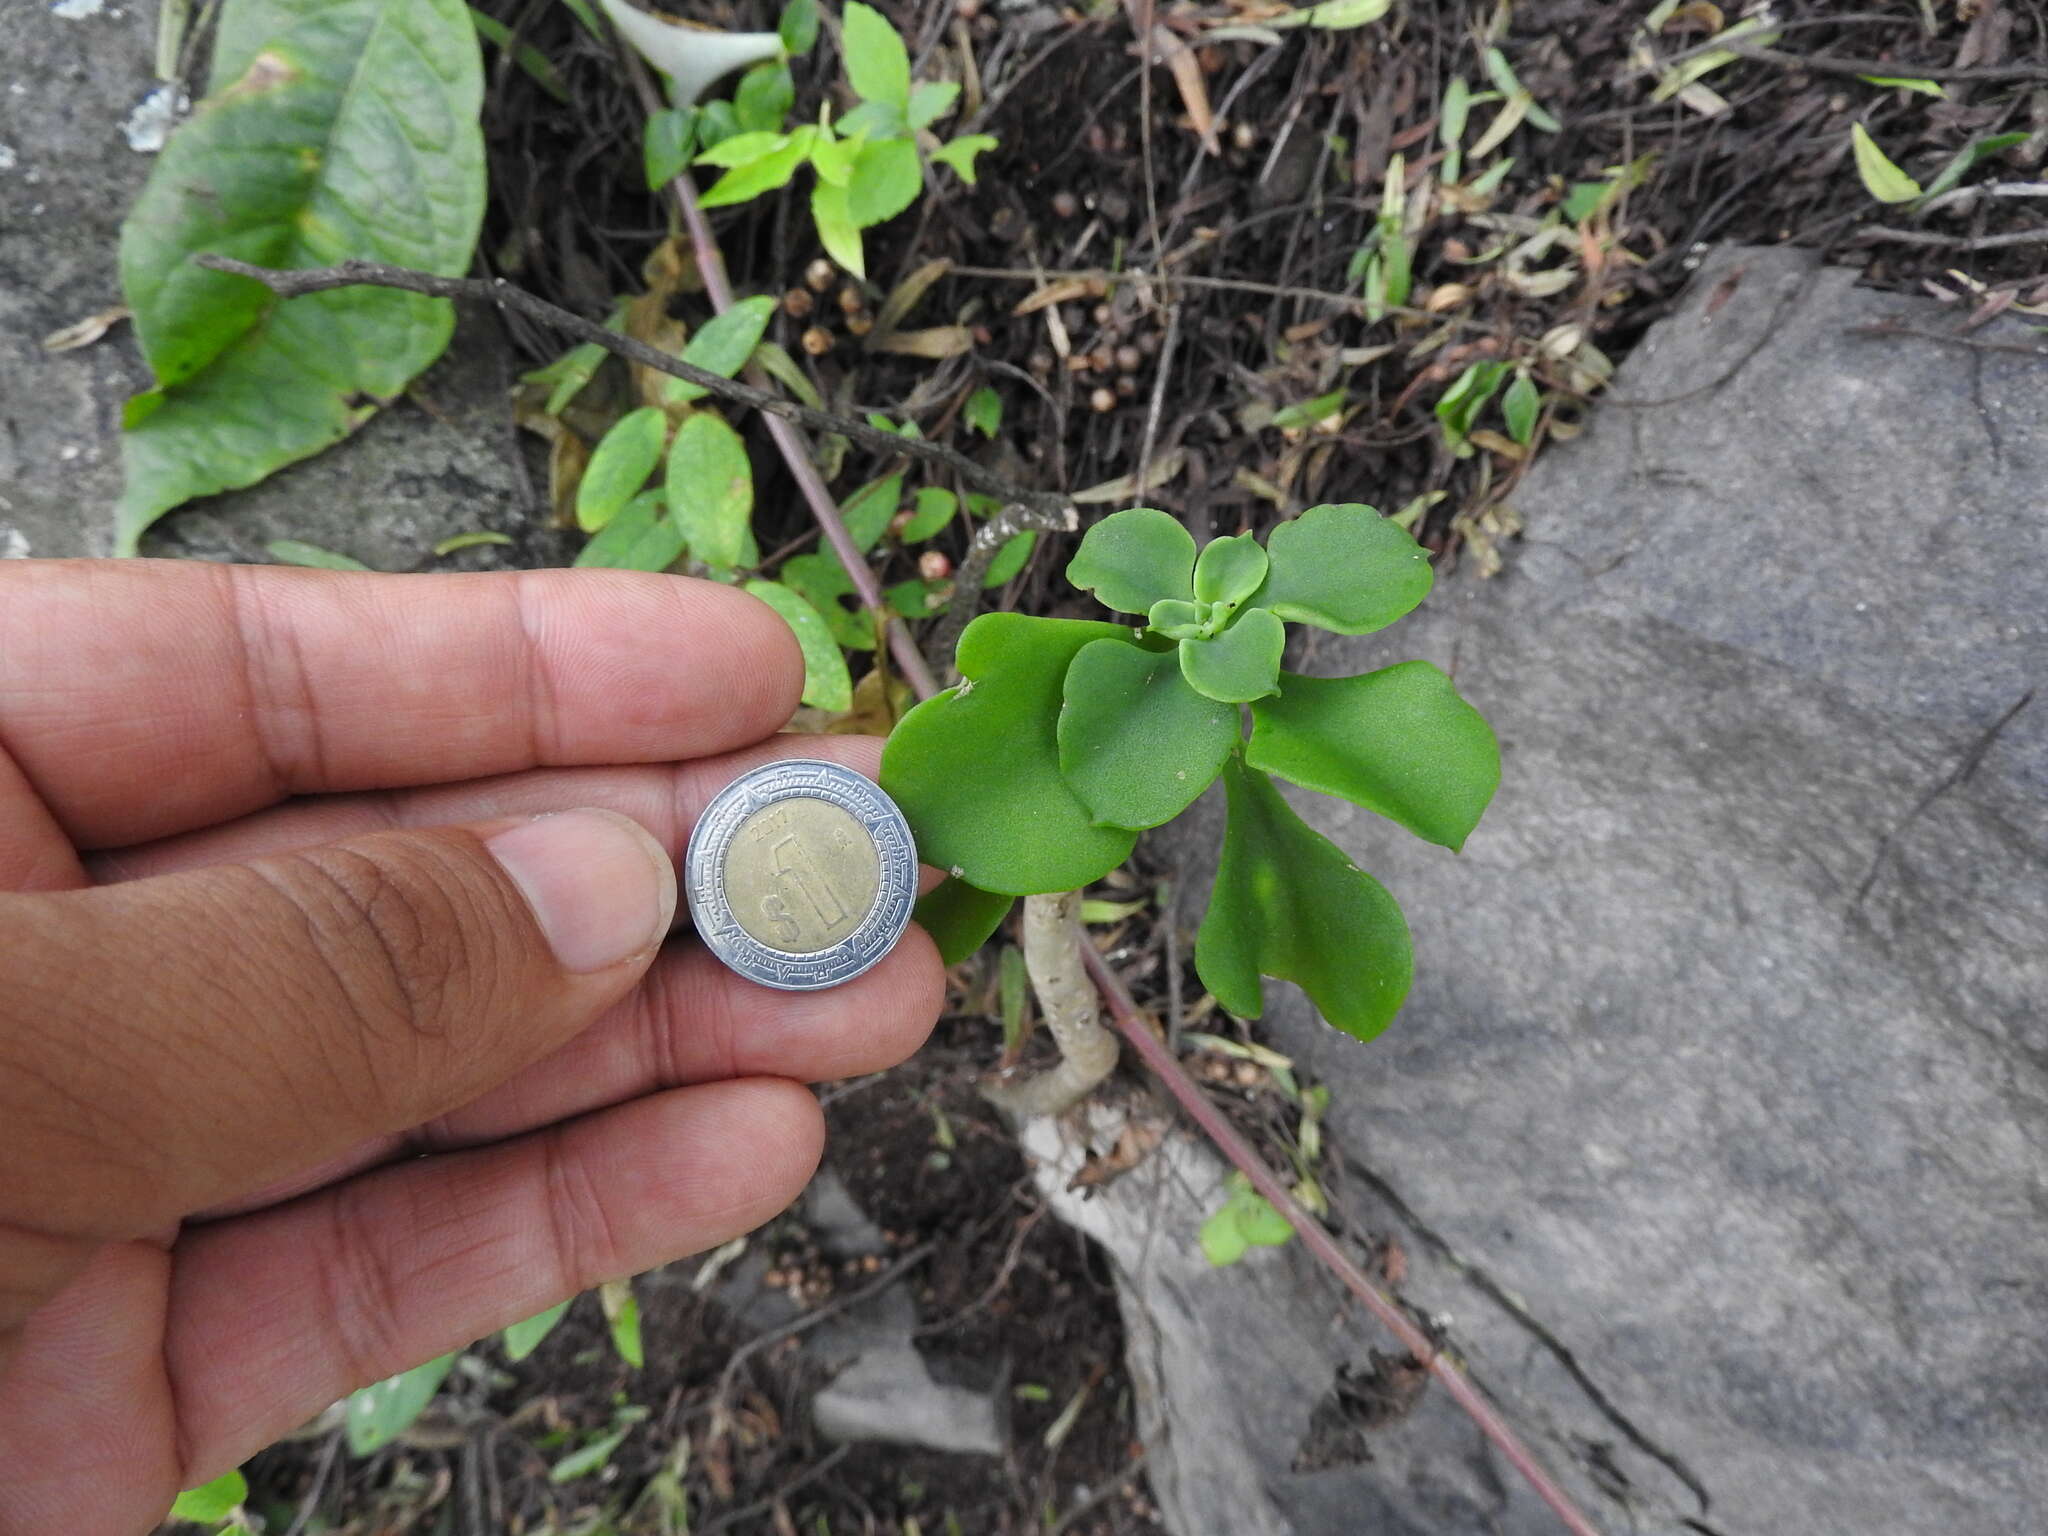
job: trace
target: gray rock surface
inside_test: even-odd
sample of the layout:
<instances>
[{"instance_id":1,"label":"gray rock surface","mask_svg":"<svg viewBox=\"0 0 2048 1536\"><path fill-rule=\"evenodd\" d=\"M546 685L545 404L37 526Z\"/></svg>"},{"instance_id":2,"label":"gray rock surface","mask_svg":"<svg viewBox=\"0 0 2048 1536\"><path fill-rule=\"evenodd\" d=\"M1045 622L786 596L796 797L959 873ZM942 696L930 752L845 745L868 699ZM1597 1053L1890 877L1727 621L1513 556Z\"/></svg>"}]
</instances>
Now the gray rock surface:
<instances>
[{"instance_id":1,"label":"gray rock surface","mask_svg":"<svg viewBox=\"0 0 2048 1536\"><path fill-rule=\"evenodd\" d=\"M1454 579L1394 631L1319 649L1310 669L1343 674L1419 655L1441 664L1494 723L1504 748L1502 793L1461 858L1426 846L1360 810L1305 795L1296 804L1402 899L1417 937L1417 983L1405 1013L1366 1048L1321 1026L1292 989L1273 988L1264 1034L1333 1086L1332 1122L1361 1229L1392 1233L1411 1256L1405 1299L1448 1324L1451 1341L1609 1531L1990 1536L2041 1528L2048 1475L2048 668L2048 366L2013 354L1856 331L1891 319L1932 331L1955 321L1929 302L1874 293L1792 251L1717 253L1682 308L1634 353L1585 437L1547 453L1517 500L1531 533L1499 582ZM1180 1530L1205 1532L1255 1484L1282 1527L1305 1532L1551 1533L1557 1526L1454 1421L1421 1412L1371 1433L1372 1464L1300 1474L1289 1470L1310 1410L1166 1377L1165 1436L1240 1437L1248 1450L1182 1489ZM1194 1309L1211 1336L1255 1330L1275 1314L1253 1294ZM1167 1291L1152 1310L1181 1327L1186 1297ZM1339 1359L1347 1346L1328 1326L1306 1337ZM1486 1503L1459 1513L1438 1502L1445 1488ZM2027 331L1993 326L1978 339L2025 343Z\"/></svg>"},{"instance_id":2,"label":"gray rock surface","mask_svg":"<svg viewBox=\"0 0 2048 1536\"><path fill-rule=\"evenodd\" d=\"M94 346L53 356L42 351L41 337L119 302L116 255L119 225L154 162L131 147L125 124L157 84L152 75L156 6L110 4L70 18L39 0L0 0L0 405L0 556L105 554L112 548L112 507L121 487L119 424L122 402L150 381L125 322ZM472 315L411 400L381 412L350 441L249 490L196 503L158 524L144 553L262 562L270 539L295 538L348 554L378 569L464 568L565 563L561 541L540 528L504 403L513 365L493 318ZM444 537L475 528L506 532L521 548L480 547L444 561L431 560L430 547Z\"/></svg>"}]
</instances>

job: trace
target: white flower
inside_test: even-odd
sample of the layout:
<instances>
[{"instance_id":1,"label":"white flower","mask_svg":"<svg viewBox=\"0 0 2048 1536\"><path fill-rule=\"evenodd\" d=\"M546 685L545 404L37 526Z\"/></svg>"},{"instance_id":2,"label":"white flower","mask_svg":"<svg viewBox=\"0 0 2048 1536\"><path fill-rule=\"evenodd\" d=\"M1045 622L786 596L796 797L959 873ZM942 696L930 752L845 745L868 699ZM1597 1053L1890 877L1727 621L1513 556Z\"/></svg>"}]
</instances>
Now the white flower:
<instances>
[{"instance_id":1,"label":"white flower","mask_svg":"<svg viewBox=\"0 0 2048 1536\"><path fill-rule=\"evenodd\" d=\"M600 0L618 32L668 81L673 106L693 106L711 84L743 66L782 57L782 44L774 32L731 33L636 9L623 0Z\"/></svg>"}]
</instances>

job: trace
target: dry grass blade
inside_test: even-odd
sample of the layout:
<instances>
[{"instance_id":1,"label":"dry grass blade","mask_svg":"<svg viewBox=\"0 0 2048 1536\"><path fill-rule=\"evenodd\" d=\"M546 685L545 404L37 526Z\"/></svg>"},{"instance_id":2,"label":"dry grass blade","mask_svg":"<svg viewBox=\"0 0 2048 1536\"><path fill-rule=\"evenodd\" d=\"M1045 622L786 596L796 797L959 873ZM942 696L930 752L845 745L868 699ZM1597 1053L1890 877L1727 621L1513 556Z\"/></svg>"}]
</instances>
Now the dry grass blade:
<instances>
[{"instance_id":1,"label":"dry grass blade","mask_svg":"<svg viewBox=\"0 0 2048 1536\"><path fill-rule=\"evenodd\" d=\"M952 263L949 259L940 258L922 264L913 271L887 296L876 315L873 329L865 340L868 350L891 350L883 346L897 331L934 284L951 271Z\"/></svg>"}]
</instances>

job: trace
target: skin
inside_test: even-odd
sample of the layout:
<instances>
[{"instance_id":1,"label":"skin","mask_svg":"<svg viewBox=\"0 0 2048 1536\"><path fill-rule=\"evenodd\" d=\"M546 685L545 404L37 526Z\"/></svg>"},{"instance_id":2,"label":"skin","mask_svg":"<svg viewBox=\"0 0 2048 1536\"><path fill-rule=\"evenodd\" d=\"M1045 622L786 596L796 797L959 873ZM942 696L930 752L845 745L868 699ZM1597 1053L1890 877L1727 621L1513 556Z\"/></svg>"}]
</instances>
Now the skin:
<instances>
[{"instance_id":1,"label":"skin","mask_svg":"<svg viewBox=\"0 0 2048 1536\"><path fill-rule=\"evenodd\" d=\"M0 1535L59 1529L81 1536L148 1531L180 1490L214 1478L351 1390L463 1345L592 1285L718 1245L793 1201L820 1157L822 1118L804 1083L881 1070L919 1047L942 1002L942 967L918 929L867 975L825 993L778 994L730 975L688 940L661 944L662 907L649 903L646 941L601 966L565 966L491 848L539 815L590 806L632 820L615 834L656 868L679 856L698 810L738 771L778 756L826 755L872 775L881 744L853 737L775 737L798 701L802 660L783 622L744 593L686 579L599 571L401 577L167 562L0 562L0 1345Z\"/></svg>"}]
</instances>

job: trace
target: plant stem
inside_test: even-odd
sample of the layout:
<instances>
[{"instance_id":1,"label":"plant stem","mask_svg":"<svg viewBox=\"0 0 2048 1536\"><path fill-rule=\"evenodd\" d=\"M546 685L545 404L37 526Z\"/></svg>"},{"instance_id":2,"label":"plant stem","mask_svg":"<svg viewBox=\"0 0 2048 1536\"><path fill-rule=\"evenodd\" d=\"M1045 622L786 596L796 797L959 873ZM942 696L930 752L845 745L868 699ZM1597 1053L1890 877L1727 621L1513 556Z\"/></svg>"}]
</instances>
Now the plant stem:
<instances>
[{"instance_id":1,"label":"plant stem","mask_svg":"<svg viewBox=\"0 0 2048 1536\"><path fill-rule=\"evenodd\" d=\"M1598 1531L1543 1468L1470 1379L1440 1351L1434 1342L1362 1272L1319 1221L1304 1209L1145 1024L1121 982L1091 945L1083 944L1083 960L1121 1032L1204 1133L1296 1231L1306 1246L1431 1373L1573 1536L1601 1536Z\"/></svg>"},{"instance_id":2,"label":"plant stem","mask_svg":"<svg viewBox=\"0 0 2048 1536\"><path fill-rule=\"evenodd\" d=\"M1061 1057L1059 1065L1020 1082L985 1082L981 1093L1000 1108L1022 1117L1062 1114L1107 1078L1118 1062L1117 1037L1101 1025L1097 991L1086 970L1087 943L1079 919L1081 892L1029 895L1024 898L1023 951L1030 980Z\"/></svg>"}]
</instances>

